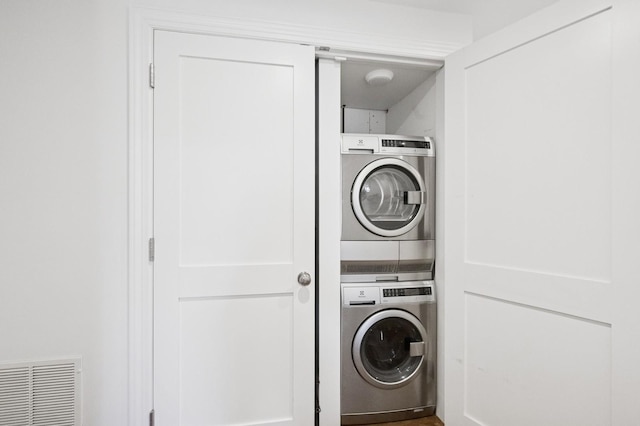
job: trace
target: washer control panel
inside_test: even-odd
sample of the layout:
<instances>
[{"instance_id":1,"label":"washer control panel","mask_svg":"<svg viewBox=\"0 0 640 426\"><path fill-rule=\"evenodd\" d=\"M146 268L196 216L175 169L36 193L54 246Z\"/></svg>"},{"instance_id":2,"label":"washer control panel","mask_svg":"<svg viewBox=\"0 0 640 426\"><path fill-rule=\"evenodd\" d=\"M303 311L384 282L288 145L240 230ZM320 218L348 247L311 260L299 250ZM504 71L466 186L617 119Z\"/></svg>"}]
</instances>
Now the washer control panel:
<instances>
[{"instance_id":1,"label":"washer control panel","mask_svg":"<svg viewBox=\"0 0 640 426\"><path fill-rule=\"evenodd\" d=\"M421 140L413 140L391 139L381 139L381 146L384 147L412 148L431 149L431 142L429 139Z\"/></svg>"},{"instance_id":2,"label":"washer control panel","mask_svg":"<svg viewBox=\"0 0 640 426\"><path fill-rule=\"evenodd\" d=\"M432 287L429 286L425 287L401 288L383 288L383 297L398 297L413 296L432 295Z\"/></svg>"},{"instance_id":3,"label":"washer control panel","mask_svg":"<svg viewBox=\"0 0 640 426\"><path fill-rule=\"evenodd\" d=\"M400 155L427 156L431 157L435 156L434 143L433 139L429 137L421 136L387 135L377 134L346 134L342 134L341 152L344 154L362 154L366 153L387 155L391 154Z\"/></svg>"},{"instance_id":4,"label":"washer control panel","mask_svg":"<svg viewBox=\"0 0 640 426\"><path fill-rule=\"evenodd\" d=\"M342 289L343 305L354 306L373 305L389 303L406 303L435 302L435 285L433 280L428 281L418 281L391 283L381 283L343 284Z\"/></svg>"}]
</instances>

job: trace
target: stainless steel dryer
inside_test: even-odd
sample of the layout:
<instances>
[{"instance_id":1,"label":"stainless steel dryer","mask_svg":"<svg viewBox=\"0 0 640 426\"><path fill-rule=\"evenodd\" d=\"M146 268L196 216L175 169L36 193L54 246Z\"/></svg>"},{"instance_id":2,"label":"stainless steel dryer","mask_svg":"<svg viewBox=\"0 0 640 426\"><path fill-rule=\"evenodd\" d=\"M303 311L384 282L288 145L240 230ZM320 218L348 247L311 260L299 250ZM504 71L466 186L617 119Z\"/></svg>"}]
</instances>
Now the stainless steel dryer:
<instances>
[{"instance_id":1,"label":"stainless steel dryer","mask_svg":"<svg viewBox=\"0 0 640 426\"><path fill-rule=\"evenodd\" d=\"M436 403L436 312L435 287L432 280L415 282L342 284L341 352L341 424L346 425L368 424L416 418L434 414Z\"/></svg>"},{"instance_id":2,"label":"stainless steel dryer","mask_svg":"<svg viewBox=\"0 0 640 426\"><path fill-rule=\"evenodd\" d=\"M380 240L434 240L435 207L435 151L431 138L393 135L343 134L342 139L342 241Z\"/></svg>"},{"instance_id":3,"label":"stainless steel dryer","mask_svg":"<svg viewBox=\"0 0 640 426\"><path fill-rule=\"evenodd\" d=\"M435 151L433 141L428 137L364 134L343 134L341 147L342 177L342 274L366 274L416 272L432 273L435 254ZM390 258L384 259L387 253L396 253Z\"/></svg>"}]
</instances>

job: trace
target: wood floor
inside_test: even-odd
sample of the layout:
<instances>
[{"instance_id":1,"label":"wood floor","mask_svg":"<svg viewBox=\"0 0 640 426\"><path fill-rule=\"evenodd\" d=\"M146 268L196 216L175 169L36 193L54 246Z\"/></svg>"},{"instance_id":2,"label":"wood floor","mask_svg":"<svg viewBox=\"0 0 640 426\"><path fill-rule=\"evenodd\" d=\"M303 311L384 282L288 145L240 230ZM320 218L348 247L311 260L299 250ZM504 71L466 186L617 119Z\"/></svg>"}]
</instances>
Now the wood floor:
<instances>
[{"instance_id":1,"label":"wood floor","mask_svg":"<svg viewBox=\"0 0 640 426\"><path fill-rule=\"evenodd\" d=\"M444 423L436 416L429 416L431 417L426 417L418 419L403 421L388 423L380 423L372 426L444 426Z\"/></svg>"}]
</instances>

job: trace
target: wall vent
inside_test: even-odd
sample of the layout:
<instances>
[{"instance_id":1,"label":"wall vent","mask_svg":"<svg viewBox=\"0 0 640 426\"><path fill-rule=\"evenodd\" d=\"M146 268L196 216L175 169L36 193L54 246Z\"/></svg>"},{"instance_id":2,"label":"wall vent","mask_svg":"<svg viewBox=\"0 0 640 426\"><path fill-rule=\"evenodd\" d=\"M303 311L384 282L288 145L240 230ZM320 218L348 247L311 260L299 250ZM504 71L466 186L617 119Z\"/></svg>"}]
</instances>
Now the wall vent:
<instances>
[{"instance_id":1,"label":"wall vent","mask_svg":"<svg viewBox=\"0 0 640 426\"><path fill-rule=\"evenodd\" d=\"M63 360L7 364L0 364L0 425L5 426L80 426L80 384L81 362L79 358Z\"/></svg>"}]
</instances>

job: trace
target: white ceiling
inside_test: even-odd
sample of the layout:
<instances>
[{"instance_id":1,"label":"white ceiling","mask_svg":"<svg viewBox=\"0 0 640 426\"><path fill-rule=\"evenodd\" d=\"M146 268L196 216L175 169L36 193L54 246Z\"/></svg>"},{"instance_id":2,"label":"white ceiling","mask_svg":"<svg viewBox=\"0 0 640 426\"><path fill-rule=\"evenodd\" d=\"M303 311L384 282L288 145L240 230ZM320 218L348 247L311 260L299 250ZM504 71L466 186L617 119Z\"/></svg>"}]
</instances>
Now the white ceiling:
<instances>
[{"instance_id":1,"label":"white ceiling","mask_svg":"<svg viewBox=\"0 0 640 426\"><path fill-rule=\"evenodd\" d=\"M430 76L433 70L419 69L414 67L370 62L347 61L342 64L342 103L348 107L381 110L387 110L407 95ZM558 0L369 0L378 2L396 5L400 7L409 7L470 15L473 22L474 40L496 31L524 17L557 1ZM382 86L370 86L365 82L364 77L368 72L377 68L386 68L392 70L396 76L391 82Z\"/></svg>"},{"instance_id":2,"label":"white ceiling","mask_svg":"<svg viewBox=\"0 0 640 426\"><path fill-rule=\"evenodd\" d=\"M558 0L370 0L384 3L416 8L471 15L473 23L473 35L476 40L549 5Z\"/></svg>"}]
</instances>

